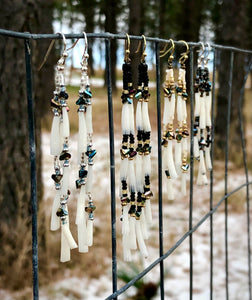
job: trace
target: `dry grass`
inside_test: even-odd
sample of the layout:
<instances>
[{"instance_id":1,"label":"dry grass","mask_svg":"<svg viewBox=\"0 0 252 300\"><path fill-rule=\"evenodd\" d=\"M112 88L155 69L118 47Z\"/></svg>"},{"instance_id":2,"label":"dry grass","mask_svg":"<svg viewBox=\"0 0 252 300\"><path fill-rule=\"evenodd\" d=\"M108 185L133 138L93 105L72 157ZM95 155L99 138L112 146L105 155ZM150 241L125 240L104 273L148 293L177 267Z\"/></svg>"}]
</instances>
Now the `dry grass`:
<instances>
[{"instance_id":1,"label":"dry grass","mask_svg":"<svg viewBox=\"0 0 252 300\"><path fill-rule=\"evenodd\" d=\"M107 192L101 195L97 195L97 209L95 213L96 218L94 222L94 245L87 254L80 254L77 249L72 251L72 261L65 264L59 263L60 240L60 236L59 232L53 233L48 230L49 226L49 216L46 216L46 234L47 246L45 254L40 252L40 259L47 261L46 266L42 266L41 270L40 279L42 284L46 284L50 281L55 281L66 276L85 276L89 278L97 278L106 273L111 264L111 245L110 202L109 187L107 187ZM92 88L93 96L93 122L94 134L97 136L108 136L108 114L107 91L104 87ZM71 134L77 133L78 119L76 115L77 106L74 104L78 97L78 87L66 87L69 94L69 102L70 111L69 116L70 120ZM20 252L14 266L16 270L21 270L26 256L30 258L30 238L30 232L24 231L24 235L20 236ZM121 106L121 91L119 90L113 94L113 104L114 126L116 138L120 139L121 125L120 126ZM244 190L230 197L228 201L231 212L239 213L244 211L244 202L245 204ZM246 134L250 134L252 130L251 109L251 102L249 101L251 96L251 91L246 91L246 99L244 109L244 114L246 126ZM154 88L151 92L151 100L149 103L151 123L153 132L156 132L157 125L156 110L156 92ZM214 168L215 184L224 179L224 162L216 162ZM175 231L169 233L166 238L165 247L168 249L179 238ZM49 132L53 115L49 113L44 119L42 123L43 129ZM152 175L152 181L153 189L157 196L156 157L155 160L155 169ZM148 247L158 248L158 237L147 241ZM23 285L23 278L17 278L11 282L12 287L19 287ZM240 172L240 168L231 163L229 170L230 174ZM224 194L221 192L214 192L214 203L217 203ZM181 230L186 232L187 228L187 220L180 220ZM118 243L117 248L118 257L122 257L121 243ZM51 207L52 199L47 199L46 207ZM120 207L117 205L117 220L120 215ZM118 240L120 240L120 227L118 226L117 232ZM252 147L249 148L252 139L247 139L248 147L251 151ZM207 197L202 196L202 203L208 201ZM74 206L71 215L74 221L75 212ZM104 167L103 171L109 176L109 170ZM76 230L73 225L73 235L76 236ZM95 185L99 186L101 184L98 180ZM158 232L157 225L153 231ZM174 202L167 205L174 205L177 203ZM45 207L40 207L42 213ZM6 264L4 267L8 269L10 267ZM76 199L76 194L73 198L74 203ZM153 200L157 205L157 198ZM78 299L77 295L70 295ZM101 77L102 71L97 75ZM71 292L67 291L63 294ZM186 200L184 198L181 202ZM223 205L220 209L222 211Z\"/></svg>"}]
</instances>

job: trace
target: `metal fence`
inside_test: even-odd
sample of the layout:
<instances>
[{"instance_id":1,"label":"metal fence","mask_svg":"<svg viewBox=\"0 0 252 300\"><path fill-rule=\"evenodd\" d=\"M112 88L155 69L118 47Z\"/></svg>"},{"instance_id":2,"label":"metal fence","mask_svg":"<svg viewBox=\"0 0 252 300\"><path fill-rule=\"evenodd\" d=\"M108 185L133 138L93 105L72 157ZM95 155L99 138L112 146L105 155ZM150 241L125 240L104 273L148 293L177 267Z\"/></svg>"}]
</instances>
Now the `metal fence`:
<instances>
[{"instance_id":1,"label":"metal fence","mask_svg":"<svg viewBox=\"0 0 252 300\"><path fill-rule=\"evenodd\" d=\"M245 146L245 135L243 125L243 117L241 107L245 86L248 76L252 69L252 51L211 44L213 56L212 117L213 130L212 131L212 141L214 141L214 114L216 103L215 98L215 89L217 57L216 53L222 51L226 51L230 52L230 69L226 71L229 72L229 86L227 119L226 128L225 171L225 192L223 196L215 206L213 203L213 174L214 170L210 173L209 206L208 212L193 226L194 194L194 176L193 135L190 138L190 187L189 202L188 231L166 252L164 252L163 241L163 212L162 189L162 167L161 144L161 94L160 62L159 53L160 43L168 43L169 40L149 37L145 37L147 42L155 46L156 82L157 131L158 143L158 196L159 218L159 257L140 273L129 282L119 289L117 286L117 250L116 225L115 169L114 136L113 107L111 73L110 44L112 39L118 39L123 40L127 37L122 34L98 33L87 33L87 39L101 39L105 42L106 74L108 107L109 121L110 161L111 226L112 250L112 293L105 299L116 299L141 278L151 271L154 267L159 265L160 271L160 299L165 299L164 286L164 260L168 258L185 240L189 239L189 254L190 260L189 283L189 291L190 299L193 299L194 254L193 233L207 220L209 220L209 235L210 267L209 298L213 300L213 293L214 247L213 216L217 211L221 204L224 203L225 223L225 279L226 299L229 299L229 251L228 238L229 234L228 227L228 198L243 188L246 188L247 252L247 261L248 299L252 300L251 281L250 210L250 204L249 187L252 183L249 179L249 175L247 157L247 152ZM26 67L26 76L29 130L31 177L32 234L32 241L33 283L33 299L39 299L38 256L37 223L37 203L36 180L36 162L35 143L32 76L31 51L30 40L47 39L62 39L61 35L57 34L39 34L21 33L0 29L0 35L24 40L24 47ZM232 190L228 190L229 135L232 94L231 91L234 63L234 53L243 53L249 56L250 63L247 64L243 85L240 91L239 106L239 121L244 169L246 179L244 183ZM200 43L189 42L190 83L190 99L194 99L194 91L193 87L194 79L194 62L195 50L201 47ZM191 132L193 132L193 120L194 102L190 101ZM83 33L78 34L65 34L66 39L79 38L83 38ZM130 39L141 40L142 36L130 36ZM179 45L181 42L175 40L175 45ZM213 149L211 155L213 161Z\"/></svg>"}]
</instances>

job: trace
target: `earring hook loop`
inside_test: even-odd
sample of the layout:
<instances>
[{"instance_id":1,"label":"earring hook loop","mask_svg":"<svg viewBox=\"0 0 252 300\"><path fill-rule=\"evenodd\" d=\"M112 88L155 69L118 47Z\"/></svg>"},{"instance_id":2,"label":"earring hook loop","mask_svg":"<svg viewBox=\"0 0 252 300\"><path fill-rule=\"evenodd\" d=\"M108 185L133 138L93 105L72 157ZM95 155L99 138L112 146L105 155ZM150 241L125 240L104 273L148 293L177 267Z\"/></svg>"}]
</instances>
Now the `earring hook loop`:
<instances>
[{"instance_id":1,"label":"earring hook loop","mask_svg":"<svg viewBox=\"0 0 252 300\"><path fill-rule=\"evenodd\" d=\"M181 40L177 42L181 42L185 44L186 48L186 52L182 53L181 54L181 58L180 56L179 62L182 66L188 58L189 48L189 46L187 42L183 40Z\"/></svg>"},{"instance_id":2,"label":"earring hook loop","mask_svg":"<svg viewBox=\"0 0 252 300\"><path fill-rule=\"evenodd\" d=\"M145 60L145 58L147 55L145 51L146 49L146 39L144 35L142 35L144 45L142 54L141 58L141 62L144 62ZM142 40L140 40L138 44L137 50L134 52L136 53L140 52L141 44L142 44Z\"/></svg>"},{"instance_id":3,"label":"earring hook loop","mask_svg":"<svg viewBox=\"0 0 252 300\"><path fill-rule=\"evenodd\" d=\"M211 47L210 43L209 42L205 43L207 44L207 52L204 56L205 63L207 64L209 60L209 55L212 48Z\"/></svg>"},{"instance_id":4,"label":"earring hook loop","mask_svg":"<svg viewBox=\"0 0 252 300\"><path fill-rule=\"evenodd\" d=\"M204 55L205 51L205 47L203 42L199 42L201 45L201 49L197 50L197 52L199 52L198 62L199 66L200 64L204 63L204 57L205 59Z\"/></svg>"},{"instance_id":5,"label":"earring hook loop","mask_svg":"<svg viewBox=\"0 0 252 300\"><path fill-rule=\"evenodd\" d=\"M165 45L164 49L159 52L164 54L160 55L160 59L161 58L165 56L171 51L171 53L168 59L169 60L170 58L173 59L173 55L175 50L175 45L173 39L169 39L169 41L170 41L172 45L171 46L167 51L166 49L168 44Z\"/></svg>"},{"instance_id":6,"label":"earring hook loop","mask_svg":"<svg viewBox=\"0 0 252 300\"><path fill-rule=\"evenodd\" d=\"M82 58L81 64L85 64L84 63L85 58L87 60L89 56L88 53L88 45L87 36L85 32L83 32L85 44L84 51L82 57Z\"/></svg>"},{"instance_id":7,"label":"earring hook loop","mask_svg":"<svg viewBox=\"0 0 252 300\"><path fill-rule=\"evenodd\" d=\"M61 36L63 40L64 47L60 58L58 61L58 63L64 59L63 64L64 64L66 56L67 56L67 51L68 51L74 48L77 43L79 39L76 40L72 45L72 46L67 49L66 48L67 42L66 44L66 39L64 34L60 32L56 33ZM50 44L42 62L38 68L38 71L40 71L44 65L47 60L50 53L52 49L55 42L55 39L53 39Z\"/></svg>"},{"instance_id":8,"label":"earring hook loop","mask_svg":"<svg viewBox=\"0 0 252 300\"><path fill-rule=\"evenodd\" d=\"M129 59L130 51L130 38L128 34L126 32L125 47L125 52L124 61L126 62L130 62L130 57Z\"/></svg>"}]
</instances>

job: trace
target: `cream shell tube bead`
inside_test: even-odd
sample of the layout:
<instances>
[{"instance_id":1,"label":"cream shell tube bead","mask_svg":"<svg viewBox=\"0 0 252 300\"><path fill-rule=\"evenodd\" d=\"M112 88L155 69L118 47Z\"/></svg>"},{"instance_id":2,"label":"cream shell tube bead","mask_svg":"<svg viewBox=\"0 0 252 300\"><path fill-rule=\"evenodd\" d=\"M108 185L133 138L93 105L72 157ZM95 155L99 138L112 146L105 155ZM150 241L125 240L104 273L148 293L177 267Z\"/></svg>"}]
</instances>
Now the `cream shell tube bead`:
<instances>
[{"instance_id":1,"label":"cream shell tube bead","mask_svg":"<svg viewBox=\"0 0 252 300\"><path fill-rule=\"evenodd\" d=\"M60 130L60 118L59 114L55 114L53 119L51 131L50 140L50 154L55 156L59 156L61 152L61 147Z\"/></svg>"},{"instance_id":2,"label":"cream shell tube bead","mask_svg":"<svg viewBox=\"0 0 252 300\"><path fill-rule=\"evenodd\" d=\"M130 238L129 234L124 234L122 238L123 248L123 255L124 261L128 262L132 261L132 259L130 247Z\"/></svg>"},{"instance_id":3,"label":"cream shell tube bead","mask_svg":"<svg viewBox=\"0 0 252 300\"><path fill-rule=\"evenodd\" d=\"M78 112L79 120L79 124L78 141L78 163L80 164L83 159L83 155L84 155L87 148L87 133L86 122L85 118L84 111L80 111Z\"/></svg>"},{"instance_id":4,"label":"cream shell tube bead","mask_svg":"<svg viewBox=\"0 0 252 300\"><path fill-rule=\"evenodd\" d=\"M212 169L212 165L210 153L210 145L209 147L205 147L205 157L206 167L208 171L211 171Z\"/></svg>"},{"instance_id":5,"label":"cream shell tube bead","mask_svg":"<svg viewBox=\"0 0 252 300\"><path fill-rule=\"evenodd\" d=\"M143 206L140 220L141 228L143 239L147 239L149 238L149 234L148 232L146 218L145 213L145 209Z\"/></svg>"},{"instance_id":6,"label":"cream shell tube bead","mask_svg":"<svg viewBox=\"0 0 252 300\"><path fill-rule=\"evenodd\" d=\"M87 244L88 246L92 246L93 244L93 220L88 219L87 224Z\"/></svg>"},{"instance_id":7,"label":"cream shell tube bead","mask_svg":"<svg viewBox=\"0 0 252 300\"><path fill-rule=\"evenodd\" d=\"M135 250L137 249L136 236L136 221L135 217L130 217L129 220L129 226L130 230L129 237L129 247L131 250Z\"/></svg>"},{"instance_id":8,"label":"cream shell tube bead","mask_svg":"<svg viewBox=\"0 0 252 300\"><path fill-rule=\"evenodd\" d=\"M86 200L86 189L85 185L82 185L80 189L80 191L77 202L77 208L76 221L78 233L78 240L79 252L85 253L88 252L87 239L87 235L86 216L85 210Z\"/></svg>"},{"instance_id":9,"label":"cream shell tube bead","mask_svg":"<svg viewBox=\"0 0 252 300\"><path fill-rule=\"evenodd\" d=\"M64 139L68 139L69 137L70 131L69 124L69 120L68 115L67 108L68 107L64 106L63 105L62 110L63 126L62 131L62 135Z\"/></svg>"},{"instance_id":10,"label":"cream shell tube bead","mask_svg":"<svg viewBox=\"0 0 252 300\"><path fill-rule=\"evenodd\" d=\"M142 258L148 258L148 253L143 237L142 233L140 220L136 220L135 227L136 225L136 234L138 246L142 256L144 257Z\"/></svg>"},{"instance_id":11,"label":"cream shell tube bead","mask_svg":"<svg viewBox=\"0 0 252 300\"><path fill-rule=\"evenodd\" d=\"M168 140L167 155L167 160L168 168L170 175L170 176L172 179L176 179L177 178L177 174L174 162L173 155L173 140Z\"/></svg>"},{"instance_id":12,"label":"cream shell tube bead","mask_svg":"<svg viewBox=\"0 0 252 300\"><path fill-rule=\"evenodd\" d=\"M53 203L51 217L50 229L53 231L55 231L59 229L60 227L60 220L58 216L56 214L58 209L60 205L60 190L56 190L56 192Z\"/></svg>"}]
</instances>

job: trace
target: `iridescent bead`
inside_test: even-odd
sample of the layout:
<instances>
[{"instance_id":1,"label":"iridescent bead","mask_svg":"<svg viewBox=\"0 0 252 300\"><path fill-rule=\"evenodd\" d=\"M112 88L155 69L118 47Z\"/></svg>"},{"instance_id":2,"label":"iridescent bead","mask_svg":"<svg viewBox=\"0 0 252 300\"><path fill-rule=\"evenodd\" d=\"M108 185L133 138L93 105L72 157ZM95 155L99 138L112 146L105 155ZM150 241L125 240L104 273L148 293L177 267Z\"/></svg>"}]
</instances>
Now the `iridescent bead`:
<instances>
[{"instance_id":1,"label":"iridescent bead","mask_svg":"<svg viewBox=\"0 0 252 300\"><path fill-rule=\"evenodd\" d=\"M82 168L79 170L79 178L86 178L88 173L88 171Z\"/></svg>"},{"instance_id":2,"label":"iridescent bead","mask_svg":"<svg viewBox=\"0 0 252 300\"><path fill-rule=\"evenodd\" d=\"M187 172L189 168L189 164L185 164L184 166L183 164L181 168L183 172Z\"/></svg>"},{"instance_id":3,"label":"iridescent bead","mask_svg":"<svg viewBox=\"0 0 252 300\"><path fill-rule=\"evenodd\" d=\"M76 102L77 105L85 105L86 103L86 99L82 98L84 97L79 97L79 98Z\"/></svg>"},{"instance_id":4,"label":"iridescent bead","mask_svg":"<svg viewBox=\"0 0 252 300\"><path fill-rule=\"evenodd\" d=\"M93 212L96 208L97 207L93 204L89 204L89 206L85 207L85 211L88 213L93 213Z\"/></svg>"},{"instance_id":5,"label":"iridescent bead","mask_svg":"<svg viewBox=\"0 0 252 300\"><path fill-rule=\"evenodd\" d=\"M94 148L93 150L92 149L88 150L85 154L90 158L93 158L96 154L97 152Z\"/></svg>"},{"instance_id":6,"label":"iridescent bead","mask_svg":"<svg viewBox=\"0 0 252 300\"><path fill-rule=\"evenodd\" d=\"M137 92L135 95L135 97L138 101L141 97L142 99L142 92Z\"/></svg>"},{"instance_id":7,"label":"iridescent bead","mask_svg":"<svg viewBox=\"0 0 252 300\"><path fill-rule=\"evenodd\" d=\"M52 174L51 177L56 183L59 183L61 180L63 176L64 175L58 174Z\"/></svg>"},{"instance_id":8,"label":"iridescent bead","mask_svg":"<svg viewBox=\"0 0 252 300\"><path fill-rule=\"evenodd\" d=\"M91 98L92 96L92 92L87 89L84 91L84 97L87 98Z\"/></svg>"},{"instance_id":9,"label":"iridescent bead","mask_svg":"<svg viewBox=\"0 0 252 300\"><path fill-rule=\"evenodd\" d=\"M63 217L68 215L68 212L63 208L59 208L56 213L57 216L59 217Z\"/></svg>"},{"instance_id":10,"label":"iridescent bead","mask_svg":"<svg viewBox=\"0 0 252 300\"><path fill-rule=\"evenodd\" d=\"M148 190L150 191L146 191L144 194L146 199L150 199L148 198L153 197L153 195L152 191Z\"/></svg>"},{"instance_id":11,"label":"iridescent bead","mask_svg":"<svg viewBox=\"0 0 252 300\"><path fill-rule=\"evenodd\" d=\"M67 152L63 151L62 151L60 155L59 160L62 160L60 161L65 160L69 160L71 158L71 154Z\"/></svg>"}]
</instances>

